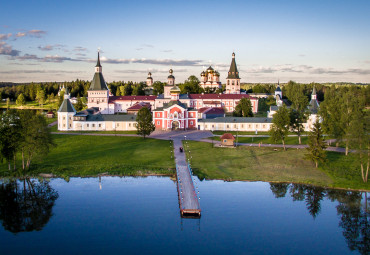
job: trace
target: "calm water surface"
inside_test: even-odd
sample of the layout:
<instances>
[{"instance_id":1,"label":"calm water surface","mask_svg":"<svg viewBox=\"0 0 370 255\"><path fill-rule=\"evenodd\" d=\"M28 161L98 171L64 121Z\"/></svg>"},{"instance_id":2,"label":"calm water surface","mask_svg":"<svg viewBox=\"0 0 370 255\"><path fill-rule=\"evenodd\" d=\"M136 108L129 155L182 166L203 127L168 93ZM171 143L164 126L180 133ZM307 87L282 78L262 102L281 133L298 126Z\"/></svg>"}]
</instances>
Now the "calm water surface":
<instances>
[{"instance_id":1,"label":"calm water surface","mask_svg":"<svg viewBox=\"0 0 370 255\"><path fill-rule=\"evenodd\" d=\"M274 184L259 182L237 182L207 181L197 182L201 199L202 217L198 219L181 219L179 212L176 185L170 178L162 177L132 178L102 177L100 183L98 178L71 178L69 183L62 179L53 179L49 182L27 181L20 181L16 184L1 180L0 189L0 240L1 254L369 254L370 216L366 205L370 202L365 193L336 190L328 190L304 185L282 184Z\"/></svg>"}]
</instances>

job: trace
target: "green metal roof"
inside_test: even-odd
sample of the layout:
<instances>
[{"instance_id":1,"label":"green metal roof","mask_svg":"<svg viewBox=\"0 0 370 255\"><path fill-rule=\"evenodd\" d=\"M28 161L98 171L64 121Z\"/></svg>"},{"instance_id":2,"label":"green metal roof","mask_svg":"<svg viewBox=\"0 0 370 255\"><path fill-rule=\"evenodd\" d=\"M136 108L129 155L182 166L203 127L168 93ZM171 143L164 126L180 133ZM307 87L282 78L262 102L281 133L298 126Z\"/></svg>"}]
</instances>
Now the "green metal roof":
<instances>
[{"instance_id":1,"label":"green metal roof","mask_svg":"<svg viewBox=\"0 0 370 255\"><path fill-rule=\"evenodd\" d=\"M108 90L106 83L103 77L102 73L98 72L97 71L94 75L93 79L90 86L89 90Z\"/></svg>"},{"instance_id":2,"label":"green metal roof","mask_svg":"<svg viewBox=\"0 0 370 255\"><path fill-rule=\"evenodd\" d=\"M136 121L136 115L129 115L111 114L96 114L92 115L88 115L86 121L126 121L128 122L132 121Z\"/></svg>"},{"instance_id":3,"label":"green metal roof","mask_svg":"<svg viewBox=\"0 0 370 255\"><path fill-rule=\"evenodd\" d=\"M59 112L76 112L76 111L69 99L64 99L64 100L61 105L58 111Z\"/></svg>"},{"instance_id":4,"label":"green metal roof","mask_svg":"<svg viewBox=\"0 0 370 255\"><path fill-rule=\"evenodd\" d=\"M316 114L318 113L319 108L319 104L317 100L316 99L312 99L309 103L308 108L311 113Z\"/></svg>"},{"instance_id":5,"label":"green metal roof","mask_svg":"<svg viewBox=\"0 0 370 255\"><path fill-rule=\"evenodd\" d=\"M235 53L233 53L233 55L230 67L228 74L227 79L240 79L239 76L239 72L238 72L236 63L235 58Z\"/></svg>"}]
</instances>

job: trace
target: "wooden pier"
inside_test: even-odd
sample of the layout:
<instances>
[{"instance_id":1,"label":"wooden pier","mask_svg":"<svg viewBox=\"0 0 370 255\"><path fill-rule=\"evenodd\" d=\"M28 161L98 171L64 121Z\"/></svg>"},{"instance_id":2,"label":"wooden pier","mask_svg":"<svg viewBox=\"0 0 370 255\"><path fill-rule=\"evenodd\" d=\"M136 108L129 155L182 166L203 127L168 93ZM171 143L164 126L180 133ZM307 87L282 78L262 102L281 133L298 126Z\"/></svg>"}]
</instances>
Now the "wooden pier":
<instances>
[{"instance_id":1,"label":"wooden pier","mask_svg":"<svg viewBox=\"0 0 370 255\"><path fill-rule=\"evenodd\" d=\"M179 139L173 139L174 147L174 152L176 163L176 168L177 186L178 196L179 202L180 212L183 217L200 217L201 211L199 202L194 185L191 172L190 167L186 161L185 151L181 153L179 150L180 147L182 147L182 141Z\"/></svg>"}]
</instances>

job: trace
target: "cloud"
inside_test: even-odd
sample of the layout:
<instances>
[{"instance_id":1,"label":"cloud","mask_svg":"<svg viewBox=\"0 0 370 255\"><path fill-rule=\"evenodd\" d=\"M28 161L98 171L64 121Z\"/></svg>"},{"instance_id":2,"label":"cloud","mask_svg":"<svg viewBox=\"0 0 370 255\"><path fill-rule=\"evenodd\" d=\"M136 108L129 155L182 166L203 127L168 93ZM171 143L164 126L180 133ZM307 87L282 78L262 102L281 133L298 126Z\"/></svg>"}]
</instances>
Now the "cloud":
<instances>
[{"instance_id":1,"label":"cloud","mask_svg":"<svg viewBox=\"0 0 370 255\"><path fill-rule=\"evenodd\" d=\"M5 55L9 56L14 57L19 55L20 51L16 50L13 49L11 45L9 45L4 42L0 41L0 55Z\"/></svg>"},{"instance_id":2,"label":"cloud","mask_svg":"<svg viewBox=\"0 0 370 255\"><path fill-rule=\"evenodd\" d=\"M0 73L5 74L12 74L25 73L29 74L36 73L69 73L82 73L79 71L74 71L56 70L11 70L9 71L0 71Z\"/></svg>"},{"instance_id":3,"label":"cloud","mask_svg":"<svg viewBox=\"0 0 370 255\"><path fill-rule=\"evenodd\" d=\"M80 53L75 53L76 56L86 56L86 54Z\"/></svg>"},{"instance_id":4,"label":"cloud","mask_svg":"<svg viewBox=\"0 0 370 255\"><path fill-rule=\"evenodd\" d=\"M305 57L307 55L303 54L300 54L297 56L301 57Z\"/></svg>"},{"instance_id":5,"label":"cloud","mask_svg":"<svg viewBox=\"0 0 370 255\"><path fill-rule=\"evenodd\" d=\"M82 47L80 46L76 46L73 50L73 51L84 52L88 51L87 48Z\"/></svg>"},{"instance_id":6,"label":"cloud","mask_svg":"<svg viewBox=\"0 0 370 255\"><path fill-rule=\"evenodd\" d=\"M143 48L136 48L137 51L143 50Z\"/></svg>"},{"instance_id":7,"label":"cloud","mask_svg":"<svg viewBox=\"0 0 370 255\"><path fill-rule=\"evenodd\" d=\"M27 35L39 38L46 34L47 34L47 32L42 30L29 30L27 33Z\"/></svg>"},{"instance_id":8,"label":"cloud","mask_svg":"<svg viewBox=\"0 0 370 255\"><path fill-rule=\"evenodd\" d=\"M19 32L15 35L17 38L26 36L28 34L25 32Z\"/></svg>"},{"instance_id":9,"label":"cloud","mask_svg":"<svg viewBox=\"0 0 370 255\"><path fill-rule=\"evenodd\" d=\"M60 49L64 47L65 47L65 45L57 44L53 45L39 46L38 48L43 51L50 51L56 49Z\"/></svg>"},{"instance_id":10,"label":"cloud","mask_svg":"<svg viewBox=\"0 0 370 255\"><path fill-rule=\"evenodd\" d=\"M12 36L12 33L7 33L9 34L0 34L0 41L6 40Z\"/></svg>"},{"instance_id":11,"label":"cloud","mask_svg":"<svg viewBox=\"0 0 370 255\"><path fill-rule=\"evenodd\" d=\"M148 72L150 72L154 74L157 73L167 73L170 71L167 69L148 69L142 70L144 69L132 69L130 70L116 70L113 72L120 73L128 73L126 74L135 73L143 73L144 75ZM187 72L188 72L188 69L174 69L174 73Z\"/></svg>"},{"instance_id":12,"label":"cloud","mask_svg":"<svg viewBox=\"0 0 370 255\"><path fill-rule=\"evenodd\" d=\"M27 60L34 60L42 62L47 62L60 63L66 61L80 61L82 60L72 58L55 55L54 56L50 55L48 55L44 57L38 57L37 55L31 54L24 54L23 56L19 56L15 58L22 61Z\"/></svg>"},{"instance_id":13,"label":"cloud","mask_svg":"<svg viewBox=\"0 0 370 255\"><path fill-rule=\"evenodd\" d=\"M173 52L173 50L163 50L160 52L169 53Z\"/></svg>"},{"instance_id":14,"label":"cloud","mask_svg":"<svg viewBox=\"0 0 370 255\"><path fill-rule=\"evenodd\" d=\"M150 44L143 44L140 46L144 47L149 48L154 48L154 46Z\"/></svg>"},{"instance_id":15,"label":"cloud","mask_svg":"<svg viewBox=\"0 0 370 255\"><path fill-rule=\"evenodd\" d=\"M355 74L366 75L370 74L370 69L351 68L343 69L336 69L328 67L316 67L305 65L299 65L295 66L288 64L284 65L277 65L269 67L265 67L261 66L256 68L250 68L245 70L245 72L249 73L258 74L264 74L281 72L294 73L298 73L319 74L339 75L344 74Z\"/></svg>"}]
</instances>

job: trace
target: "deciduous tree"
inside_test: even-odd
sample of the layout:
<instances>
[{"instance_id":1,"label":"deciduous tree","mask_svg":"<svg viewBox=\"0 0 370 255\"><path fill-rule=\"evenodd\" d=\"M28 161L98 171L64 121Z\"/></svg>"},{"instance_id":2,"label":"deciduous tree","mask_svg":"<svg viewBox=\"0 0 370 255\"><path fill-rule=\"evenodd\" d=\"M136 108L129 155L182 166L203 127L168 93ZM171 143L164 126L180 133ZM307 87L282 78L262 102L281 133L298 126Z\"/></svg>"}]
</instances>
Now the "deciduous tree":
<instances>
[{"instance_id":1,"label":"deciduous tree","mask_svg":"<svg viewBox=\"0 0 370 255\"><path fill-rule=\"evenodd\" d=\"M239 102L235 108L235 110L233 113L234 116L243 117L253 117L252 107L251 100L250 102L249 98L242 98Z\"/></svg>"},{"instance_id":2,"label":"deciduous tree","mask_svg":"<svg viewBox=\"0 0 370 255\"><path fill-rule=\"evenodd\" d=\"M155 129L155 127L152 121L152 115L149 109L145 107L142 107L138 112L136 120L137 122L136 129L137 127L137 134L143 136L144 140L145 138L145 137L150 135Z\"/></svg>"},{"instance_id":3,"label":"deciduous tree","mask_svg":"<svg viewBox=\"0 0 370 255\"><path fill-rule=\"evenodd\" d=\"M269 132L271 136L270 140L271 139L275 142L281 140L284 148L284 150L286 150L285 143L285 139L288 134L289 130L290 119L289 112L286 106L284 104L283 106L279 108L273 116L271 128Z\"/></svg>"}]
</instances>

